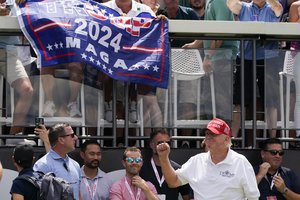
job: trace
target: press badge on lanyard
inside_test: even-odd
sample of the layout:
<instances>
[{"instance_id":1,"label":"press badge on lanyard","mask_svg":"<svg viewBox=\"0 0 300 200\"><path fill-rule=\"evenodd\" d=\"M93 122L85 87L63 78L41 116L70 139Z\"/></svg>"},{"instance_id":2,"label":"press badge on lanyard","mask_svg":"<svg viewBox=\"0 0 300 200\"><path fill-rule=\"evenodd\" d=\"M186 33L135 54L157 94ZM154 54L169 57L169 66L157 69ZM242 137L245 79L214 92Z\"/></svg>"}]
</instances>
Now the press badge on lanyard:
<instances>
[{"instance_id":1,"label":"press badge on lanyard","mask_svg":"<svg viewBox=\"0 0 300 200\"><path fill-rule=\"evenodd\" d=\"M84 176L83 180L86 187L89 195L90 195L91 199L92 200L96 199L95 198L95 196L97 188L98 181L97 179L93 180L91 180L91 184L92 182L91 186L88 182L87 178L85 177Z\"/></svg>"},{"instance_id":2,"label":"press badge on lanyard","mask_svg":"<svg viewBox=\"0 0 300 200\"><path fill-rule=\"evenodd\" d=\"M164 180L164 176L163 175L160 179L160 177L155 164L153 158L151 158L151 164L154 171L155 175L160 187L162 187L162 185L165 179ZM164 194L158 194L159 199L162 200L166 200L166 195Z\"/></svg>"},{"instance_id":3,"label":"press badge on lanyard","mask_svg":"<svg viewBox=\"0 0 300 200\"><path fill-rule=\"evenodd\" d=\"M141 188L138 188L137 194L136 197L134 195L132 191L126 178L125 179L125 184L126 188L130 195L132 200L139 200L141 195Z\"/></svg>"},{"instance_id":4,"label":"press badge on lanyard","mask_svg":"<svg viewBox=\"0 0 300 200\"><path fill-rule=\"evenodd\" d=\"M272 178L270 185L270 190L272 190L274 186L274 182L273 178L278 175L278 170ZM277 197L275 196L267 196L267 198L266 196L267 200L277 200ZM265 177L267 180L269 182L266 176Z\"/></svg>"},{"instance_id":5,"label":"press badge on lanyard","mask_svg":"<svg viewBox=\"0 0 300 200\"><path fill-rule=\"evenodd\" d=\"M158 182L160 187L162 187L162 185L165 179L163 175L160 179L160 177L155 164L153 158L151 158L151 163L153 170L155 174L155 176Z\"/></svg>"}]
</instances>

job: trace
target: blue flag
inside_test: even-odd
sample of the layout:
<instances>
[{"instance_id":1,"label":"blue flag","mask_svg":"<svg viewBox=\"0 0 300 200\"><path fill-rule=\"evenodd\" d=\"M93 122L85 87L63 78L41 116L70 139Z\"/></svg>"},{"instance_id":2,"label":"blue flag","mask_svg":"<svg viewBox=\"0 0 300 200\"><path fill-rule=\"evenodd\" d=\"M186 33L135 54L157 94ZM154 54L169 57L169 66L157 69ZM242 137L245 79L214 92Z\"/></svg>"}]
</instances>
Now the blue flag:
<instances>
[{"instance_id":1,"label":"blue flag","mask_svg":"<svg viewBox=\"0 0 300 200\"><path fill-rule=\"evenodd\" d=\"M43 67L51 66L63 63L76 62L86 63L108 75L114 79L119 80L145 84L156 87L167 88L170 65L169 58L169 49L168 24L167 20L158 20L151 18L150 14L146 13L142 13L136 17L121 17L116 11L94 1L76 0L65 0L61 1L49 0L45 1L33 0L28 0L17 8L18 19L20 24L21 29L38 55L38 66Z\"/></svg>"}]
</instances>

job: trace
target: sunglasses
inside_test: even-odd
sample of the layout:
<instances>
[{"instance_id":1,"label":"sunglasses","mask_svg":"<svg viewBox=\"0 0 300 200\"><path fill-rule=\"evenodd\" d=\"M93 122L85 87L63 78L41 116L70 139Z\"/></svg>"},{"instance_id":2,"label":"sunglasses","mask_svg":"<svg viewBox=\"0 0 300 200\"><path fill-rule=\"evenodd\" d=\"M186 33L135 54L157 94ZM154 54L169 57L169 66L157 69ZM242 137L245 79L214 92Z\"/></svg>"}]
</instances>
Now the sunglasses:
<instances>
[{"instance_id":1,"label":"sunglasses","mask_svg":"<svg viewBox=\"0 0 300 200\"><path fill-rule=\"evenodd\" d=\"M283 156L284 155L284 151L280 150L265 150L265 151L270 153L270 154L274 156L278 154L279 156Z\"/></svg>"},{"instance_id":2,"label":"sunglasses","mask_svg":"<svg viewBox=\"0 0 300 200\"><path fill-rule=\"evenodd\" d=\"M142 162L144 160L140 157L135 158L129 157L128 156L125 160L129 163L132 164L133 162L137 163L137 164Z\"/></svg>"},{"instance_id":3,"label":"sunglasses","mask_svg":"<svg viewBox=\"0 0 300 200\"><path fill-rule=\"evenodd\" d=\"M71 136L73 138L77 135L74 133L70 134L68 134L60 136L61 137L66 137Z\"/></svg>"},{"instance_id":4,"label":"sunglasses","mask_svg":"<svg viewBox=\"0 0 300 200\"><path fill-rule=\"evenodd\" d=\"M157 141L157 145L164 143L167 143L170 147L171 145L171 141Z\"/></svg>"}]
</instances>

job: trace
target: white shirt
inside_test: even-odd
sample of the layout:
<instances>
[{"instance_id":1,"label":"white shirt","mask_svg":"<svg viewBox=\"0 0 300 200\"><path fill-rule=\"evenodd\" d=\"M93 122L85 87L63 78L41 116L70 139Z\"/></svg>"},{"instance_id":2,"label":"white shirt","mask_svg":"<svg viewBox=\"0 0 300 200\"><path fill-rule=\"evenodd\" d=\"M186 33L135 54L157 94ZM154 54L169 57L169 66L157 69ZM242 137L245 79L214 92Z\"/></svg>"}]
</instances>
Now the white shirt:
<instances>
[{"instance_id":1,"label":"white shirt","mask_svg":"<svg viewBox=\"0 0 300 200\"><path fill-rule=\"evenodd\" d=\"M154 12L153 12L149 6L139 3L133 0L132 1L132 7L130 11L126 14L125 15L127 17L136 17L142 13L149 13L154 17L156 16ZM122 10L118 7L115 1L116 0L110 0L110 1L103 3L103 5L113 9L119 13L120 15L124 15L124 14Z\"/></svg>"},{"instance_id":2,"label":"white shirt","mask_svg":"<svg viewBox=\"0 0 300 200\"><path fill-rule=\"evenodd\" d=\"M257 185L255 175L253 168L245 156L241 155L230 149L225 159L221 162L217 164L214 164L211 159L210 152L205 153L201 153L190 158L181 168L176 170L176 172L182 184L189 183L194 192L194 196L195 200L241 200L247 198L250 200L258 199L260 195Z\"/></svg>"}]
</instances>

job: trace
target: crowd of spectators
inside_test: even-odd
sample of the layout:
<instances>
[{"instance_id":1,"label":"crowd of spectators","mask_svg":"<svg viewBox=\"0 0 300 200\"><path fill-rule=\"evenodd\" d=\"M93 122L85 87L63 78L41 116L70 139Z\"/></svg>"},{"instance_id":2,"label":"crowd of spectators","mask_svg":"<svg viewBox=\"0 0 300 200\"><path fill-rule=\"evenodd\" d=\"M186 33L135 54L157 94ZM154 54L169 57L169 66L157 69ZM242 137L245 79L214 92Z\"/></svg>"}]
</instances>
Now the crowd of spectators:
<instances>
[{"instance_id":1,"label":"crowd of spectators","mask_svg":"<svg viewBox=\"0 0 300 200\"><path fill-rule=\"evenodd\" d=\"M122 15L133 17L138 15L142 11L151 13L152 17L175 20L179 19L188 20L249 21L280 22L288 12L291 22L297 22L297 4L290 1L265 0L261 1L255 0L251 1L225 0L220 1L212 0L163 0L157 1L141 0L139 4L135 1L125 1L117 6L116 1L100 2L107 6L116 10ZM217 116L223 118L233 127L232 137L240 137L241 85L244 84L245 90L245 105L247 109L247 113L251 113L253 96L253 89L252 78L253 64L252 43L247 41L244 48L245 56L245 82L241 84L240 51L238 41L222 40L193 40L182 38L178 39L170 39L171 48L204 48L203 57L203 68L206 73L214 73L215 85ZM124 119L124 95L121 91L122 86L117 86L119 99L117 97L117 115L112 117L112 80L98 72L93 71L83 63L68 63L60 66L44 67L40 71L42 87L45 94L45 99L42 116L47 117L65 116L74 117L82 117L77 101L81 84L89 83L93 87L104 91L104 103L104 112L102 116L107 122L111 123L113 118ZM3 57L14 52L13 56L8 56L6 64L14 67L7 67L8 71L3 73L17 94L15 107L13 115L13 123L9 133L15 135L26 133L24 127L32 121L32 116L38 113L30 113L32 108L33 88L27 69L34 66L34 62L28 61L24 57L34 60L30 55L24 55L29 49L28 44L26 50L13 47L11 44L20 44L20 38L13 36L14 42L2 37ZM265 50L277 50L281 45L276 41L261 41L256 46L256 55L258 98L262 105L266 105L265 115L270 137L276 137L280 134L277 129L279 98L279 82L277 77L282 65L283 59L274 51L265 56ZM165 113L163 113L164 107L160 104L161 89L154 88L139 84L130 84L129 119L131 123L137 123L137 101L142 99L143 103L145 135L149 136L152 129L163 127ZM189 81L180 81L178 86L179 118L190 120L196 119L196 102L195 92L198 88L197 82ZM69 94L59 98L68 100L57 106L55 102L56 91L54 87L56 80L56 70L61 68L68 69L69 89ZM95 108L87 106L88 119L92 126L97 124ZM0 11L4 15L14 15L14 8L7 6L4 1ZM24 142L34 144L34 141L19 139L6 139L6 144L16 145ZM204 78L205 87L201 88L204 104L208 104L209 98L203 96L209 96L207 89L209 85ZM179 134L185 136L195 135L195 129L180 129ZM124 143L124 130L118 129L118 143ZM295 123L298 127L298 106L299 98L296 98L295 115ZM205 118L211 118L213 114L209 111L203 114ZM272 84L272 88L264 89L265 81ZM271 70L266 70L266 65L275 65ZM190 146L190 144L182 142L180 145ZM136 5L140 6L141 10L135 10ZM289 7L292 3L292 9L289 14ZM23 0L18 0L17 2L22 4ZM21 69L22 75L17 74ZM5 70L5 65L0 68ZM30 65L26 69L25 64ZM296 86L296 94L298 90Z\"/></svg>"},{"instance_id":2,"label":"crowd of spectators","mask_svg":"<svg viewBox=\"0 0 300 200\"><path fill-rule=\"evenodd\" d=\"M291 169L283 166L283 157L285 152L281 141L277 138L269 138L261 142L261 152L262 164L252 166L246 157L231 149L231 129L222 119L215 118L207 124L205 131L205 143L206 147L203 151L190 158L182 166L169 159L170 149L172 139L166 130L159 130L151 133L150 145L152 150L152 156L143 156L139 147L127 147L123 153L121 163L125 170L123 175L116 178L111 176L100 169L100 165L102 154L100 144L95 140L87 140L81 145L80 154L84 165L80 168L76 161L69 157L68 153L74 150L77 137L71 126L67 124L57 124L50 128L45 139L50 141L51 148L46 150L46 154L35 162L34 150L31 145L19 145L13 149L13 162L19 174L13 182L10 192L13 200L36 200L37 188L28 180L18 177L23 176L34 176L34 172L45 173L52 172L58 177L63 179L73 187L72 191L75 199L95 199L126 200L130 199L167 200L176 200L181 196L183 200L214 199L258 199L262 200L273 199L300 199L300 181L298 175Z\"/></svg>"},{"instance_id":3,"label":"crowd of spectators","mask_svg":"<svg viewBox=\"0 0 300 200\"><path fill-rule=\"evenodd\" d=\"M121 161L125 171L124 177L113 183L108 175L100 169L101 155L101 145L96 141L87 140L81 146L80 155L84 162L82 167L67 154L75 150L75 145L78 138L71 126L66 123L60 123L53 126L48 130L42 125L34 129L35 134L39 135L44 142L47 154L34 163L35 158L32 146L27 144L18 145L13 151L13 162L20 174L32 175L34 171L53 172L56 176L64 179L72 186L75 199L106 199L119 200L123 199L174 200L180 193L184 200L193 199L217 199L221 198L230 199L300 199L300 181L297 175L290 169L282 166L284 151L281 141L277 138L276 125L277 119L278 93L266 94L271 96L272 102L262 98L263 103L267 105L266 113L270 139L264 140L261 149L262 164L253 168L246 157L231 149L231 136L237 137L239 129L239 115L235 119L238 125L233 126L232 132L227 122L217 118L210 121L204 131L205 139L203 143L206 151L191 158L181 166L169 159L171 140L171 135L164 130L146 132L150 137L149 145L152 150L152 155L149 160L145 160L139 148L133 147L126 148ZM161 20L166 20L160 14L164 13L170 19L204 20L247 21L255 21L280 22L283 12L288 12L288 5L292 5L289 14L289 21L298 23L299 9L299 3L273 0L254 0L250 2L245 2L234 0L183 1L175 0L164 0L151 6L150 2L143 0L143 4L130 0L112 0L104 4L118 11L122 15L135 16L142 10ZM192 41L175 39L171 41L171 47L199 48L202 44L205 49L203 61L205 73L215 73L217 79L224 77L232 77L233 70L226 70L234 67L236 62L237 70L235 76L239 77L239 70L238 43L234 41L216 40ZM63 111L57 113L77 118L81 116L75 101L77 97L79 86L83 80L83 63L71 63L63 67L68 68L72 66L79 70L78 74L68 77L73 80L68 105L62 106ZM260 76L258 82L266 80L264 74L266 63L265 58L278 59L278 55L266 55L264 51L266 46L271 50L278 49L278 42L257 45L258 56L254 62L251 51L253 44L249 43L245 45L247 69L251 69L253 62L257 63ZM149 101L144 110L151 117L147 122L156 127L162 126L162 116L156 96L156 88L137 88L141 98ZM229 83L220 82L216 86L218 98L217 106L219 115L230 121L231 109L230 99L232 98L224 88L230 88ZM23 180L15 179L11 188L12 200L26 199L34 199L36 188ZM57 65L45 74L50 74L50 80L42 81L46 96L43 116L51 117L56 115L56 107L51 96L55 80L52 76ZM267 79L277 91L279 82L273 83L280 69L275 67L273 73L269 73ZM11 65L20 67L25 74L24 62L15 55ZM189 119L194 119L194 103L188 99L185 106L191 105L190 109L181 112L191 114ZM194 86L187 86L183 84L179 89L183 94L179 98L183 97L194 90L184 91ZM247 85L250 80L242 84L239 79L235 78L234 91L238 93L241 84ZM240 111L239 94L235 93L234 104L238 114ZM148 109L155 105L158 109L154 117L159 119L157 123ZM265 97L264 83L259 85L259 96ZM29 141L12 139L11 144L27 143ZM189 130L182 130L181 134L190 135L194 134ZM7 44L3 44L7 54L11 53ZM29 105L24 108L24 115L28 115ZM12 124L22 129L24 125L16 123ZM292 49L298 49L297 44L292 42ZM215 49L230 49L230 51L219 51ZM0 162L0 181L2 174L2 167ZM276 65L282 61L272 60ZM251 100L252 94L250 87L250 97L245 98ZM28 83L29 79L26 73L25 78ZM296 102L300 101L296 94ZM8 81L11 74L7 73ZM6 11L6 15L11 12Z\"/></svg>"}]
</instances>

